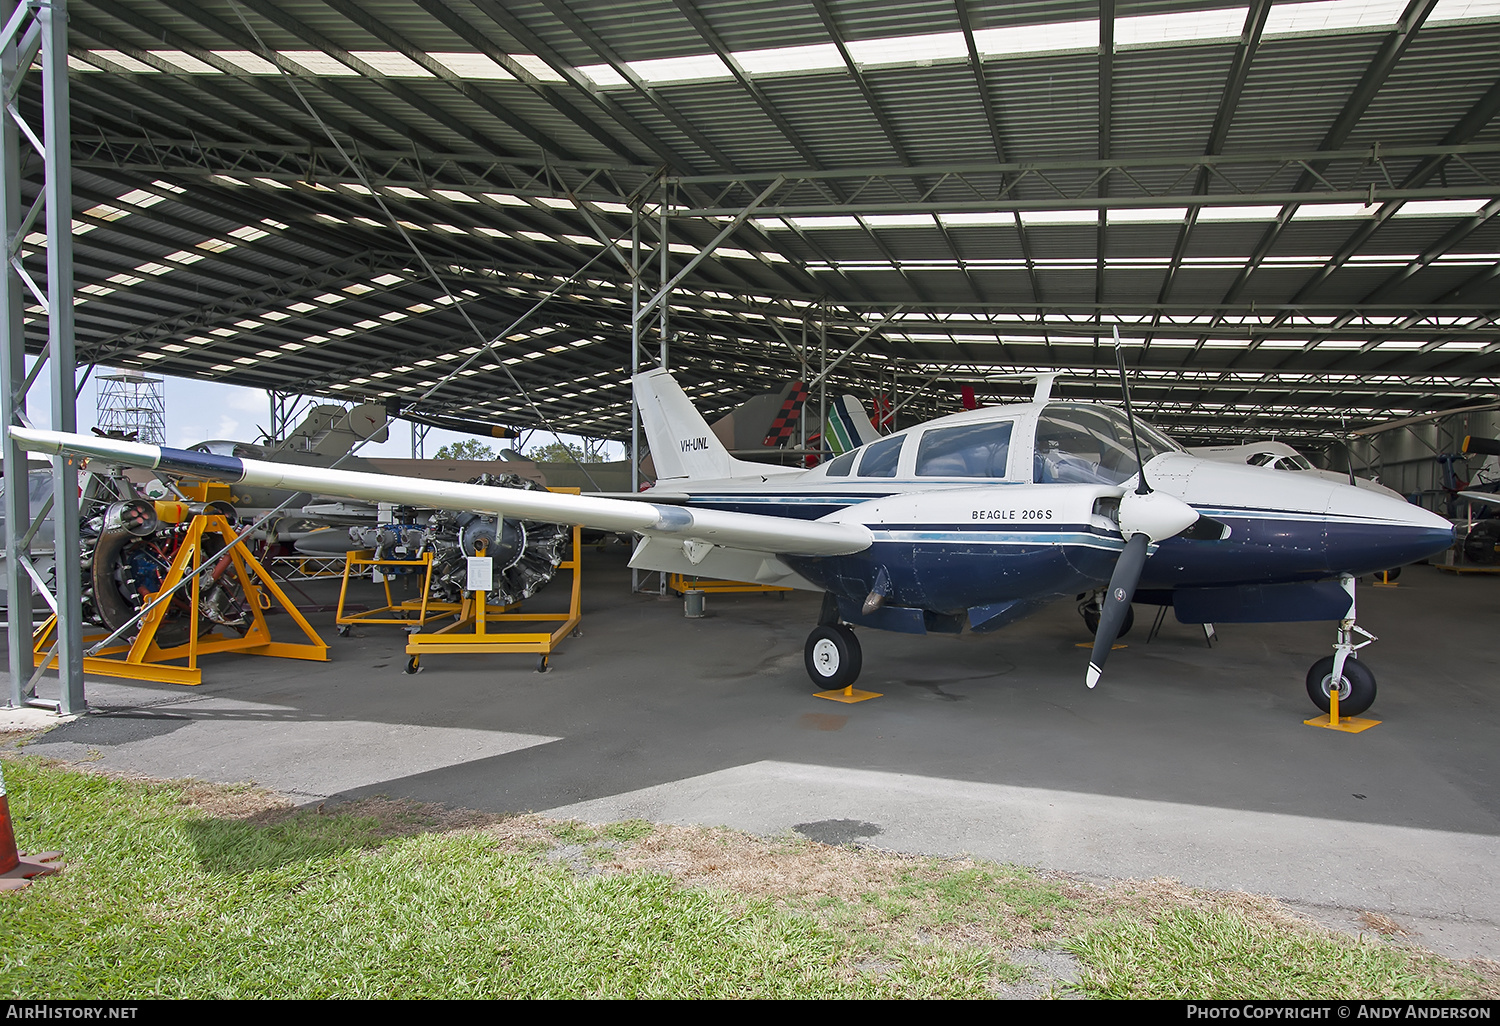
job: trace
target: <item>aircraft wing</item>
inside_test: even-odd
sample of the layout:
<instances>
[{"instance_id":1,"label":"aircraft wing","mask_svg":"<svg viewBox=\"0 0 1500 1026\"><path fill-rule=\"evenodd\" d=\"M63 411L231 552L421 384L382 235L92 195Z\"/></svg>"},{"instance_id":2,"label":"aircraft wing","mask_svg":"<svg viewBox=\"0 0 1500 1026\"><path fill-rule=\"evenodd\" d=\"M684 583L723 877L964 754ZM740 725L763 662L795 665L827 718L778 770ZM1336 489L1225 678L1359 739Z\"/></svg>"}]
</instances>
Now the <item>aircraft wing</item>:
<instances>
[{"instance_id":1,"label":"aircraft wing","mask_svg":"<svg viewBox=\"0 0 1500 1026\"><path fill-rule=\"evenodd\" d=\"M1500 492L1464 490L1456 493L1461 497L1483 504L1500 506Z\"/></svg>"},{"instance_id":2,"label":"aircraft wing","mask_svg":"<svg viewBox=\"0 0 1500 1026\"><path fill-rule=\"evenodd\" d=\"M872 536L864 525L800 520L763 515L687 508L670 504L448 482L275 463L46 430L11 427L11 435L22 448L36 452L80 454L109 462L242 484L422 507L485 512L514 518L577 525L597 530L638 533L665 541L699 542L762 553L796 555L843 555L869 548Z\"/></svg>"}]
</instances>

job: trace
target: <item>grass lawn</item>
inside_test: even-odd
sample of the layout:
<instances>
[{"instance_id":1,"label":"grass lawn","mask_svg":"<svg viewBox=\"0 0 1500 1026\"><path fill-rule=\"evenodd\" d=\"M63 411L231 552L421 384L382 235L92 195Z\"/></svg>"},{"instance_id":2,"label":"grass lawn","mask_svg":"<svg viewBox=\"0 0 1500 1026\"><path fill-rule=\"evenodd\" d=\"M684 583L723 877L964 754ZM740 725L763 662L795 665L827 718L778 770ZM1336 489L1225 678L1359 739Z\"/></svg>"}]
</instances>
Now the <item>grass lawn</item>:
<instances>
[{"instance_id":1,"label":"grass lawn","mask_svg":"<svg viewBox=\"0 0 1500 1026\"><path fill-rule=\"evenodd\" d=\"M7 998L500 997L991 997L996 995L1185 998L1440 998L1500 996L1500 964L1456 961L1370 937L1331 934L1266 898L1194 891L1167 880L1104 885L971 860L930 859L711 829L620 823L597 827L530 816L503 817L376 799L330 809L300 810L253 788L119 779L24 757L6 759L3 771L21 850L62 849L65 871L0 898L0 995Z\"/></svg>"}]
</instances>

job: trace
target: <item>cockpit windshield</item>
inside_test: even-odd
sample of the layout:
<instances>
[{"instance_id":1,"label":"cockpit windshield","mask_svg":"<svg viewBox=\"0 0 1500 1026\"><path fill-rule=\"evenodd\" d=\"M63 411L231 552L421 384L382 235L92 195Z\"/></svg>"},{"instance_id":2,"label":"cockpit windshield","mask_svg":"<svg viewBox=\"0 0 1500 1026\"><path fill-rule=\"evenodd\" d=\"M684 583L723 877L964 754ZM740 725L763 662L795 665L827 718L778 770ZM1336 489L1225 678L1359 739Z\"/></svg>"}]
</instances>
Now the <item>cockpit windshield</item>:
<instances>
[{"instance_id":1,"label":"cockpit windshield","mask_svg":"<svg viewBox=\"0 0 1500 1026\"><path fill-rule=\"evenodd\" d=\"M1136 474L1136 460L1129 424L1123 413L1108 407L1073 403L1050 403L1044 409L1037 422L1034 461L1034 480L1038 483L1089 483L1118 484ZM1147 461L1162 453L1182 450L1180 446L1137 418L1136 429L1142 460Z\"/></svg>"},{"instance_id":2,"label":"cockpit windshield","mask_svg":"<svg viewBox=\"0 0 1500 1026\"><path fill-rule=\"evenodd\" d=\"M1272 469L1302 471L1309 471L1315 469L1307 459L1298 453L1281 454L1272 452L1253 453L1246 461L1249 465L1258 466L1265 466Z\"/></svg>"},{"instance_id":3,"label":"cockpit windshield","mask_svg":"<svg viewBox=\"0 0 1500 1026\"><path fill-rule=\"evenodd\" d=\"M210 454L243 458L262 459L267 455L262 447L254 444L230 440L221 440L215 439L197 443L191 446L189 451L195 451Z\"/></svg>"}]
</instances>

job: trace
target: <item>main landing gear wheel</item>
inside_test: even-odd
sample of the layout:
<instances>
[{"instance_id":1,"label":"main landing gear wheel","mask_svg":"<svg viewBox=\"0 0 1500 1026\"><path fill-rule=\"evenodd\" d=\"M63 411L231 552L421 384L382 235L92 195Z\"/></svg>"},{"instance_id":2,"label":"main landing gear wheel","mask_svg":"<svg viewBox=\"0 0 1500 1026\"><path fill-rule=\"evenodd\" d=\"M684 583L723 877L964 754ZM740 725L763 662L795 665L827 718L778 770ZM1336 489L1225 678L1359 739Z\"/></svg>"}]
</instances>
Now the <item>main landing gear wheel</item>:
<instances>
[{"instance_id":1,"label":"main landing gear wheel","mask_svg":"<svg viewBox=\"0 0 1500 1026\"><path fill-rule=\"evenodd\" d=\"M862 654L860 645L853 631L844 624L817 626L808 636L805 646L805 665L810 678L822 690L835 690L850 686L859 676L862 666Z\"/></svg>"},{"instance_id":2,"label":"main landing gear wheel","mask_svg":"<svg viewBox=\"0 0 1500 1026\"><path fill-rule=\"evenodd\" d=\"M1376 695L1376 683L1374 675L1363 663L1351 656L1345 660L1339 688L1339 717L1356 716L1366 711L1374 702ZM1334 657L1330 655L1318 660L1307 673L1306 684L1309 697L1323 713L1330 712L1330 697Z\"/></svg>"},{"instance_id":3,"label":"main landing gear wheel","mask_svg":"<svg viewBox=\"0 0 1500 1026\"><path fill-rule=\"evenodd\" d=\"M1079 611L1084 620L1086 626L1091 635L1097 634L1098 627L1100 622L1101 608L1097 596L1091 598L1079 604ZM1134 622L1133 605L1127 608L1127 610L1116 640L1122 639L1130 632Z\"/></svg>"}]
</instances>

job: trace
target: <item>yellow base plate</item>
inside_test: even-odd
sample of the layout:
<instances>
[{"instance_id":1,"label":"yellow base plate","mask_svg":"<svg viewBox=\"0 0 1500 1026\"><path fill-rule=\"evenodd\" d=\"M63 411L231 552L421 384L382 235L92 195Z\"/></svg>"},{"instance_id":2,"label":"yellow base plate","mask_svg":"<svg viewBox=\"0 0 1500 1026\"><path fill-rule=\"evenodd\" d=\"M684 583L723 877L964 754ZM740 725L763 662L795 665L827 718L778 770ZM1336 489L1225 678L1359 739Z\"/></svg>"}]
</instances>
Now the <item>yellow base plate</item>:
<instances>
[{"instance_id":1,"label":"yellow base plate","mask_svg":"<svg viewBox=\"0 0 1500 1026\"><path fill-rule=\"evenodd\" d=\"M1129 647L1128 644L1117 642L1111 645L1111 651L1126 649ZM1081 643L1075 643L1074 647L1082 649L1093 649L1093 643Z\"/></svg>"},{"instance_id":2,"label":"yellow base plate","mask_svg":"<svg viewBox=\"0 0 1500 1026\"><path fill-rule=\"evenodd\" d=\"M1307 725L1352 733L1358 733L1380 724L1382 721L1358 717L1341 717L1337 724L1331 724L1329 715L1324 715L1302 721Z\"/></svg>"},{"instance_id":3,"label":"yellow base plate","mask_svg":"<svg viewBox=\"0 0 1500 1026\"><path fill-rule=\"evenodd\" d=\"M876 693L850 688L846 689L832 690L815 693L814 697L822 698L843 703L854 703L883 696L881 693Z\"/></svg>"}]
</instances>

